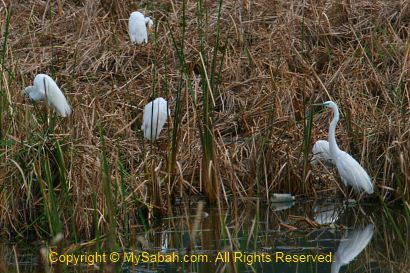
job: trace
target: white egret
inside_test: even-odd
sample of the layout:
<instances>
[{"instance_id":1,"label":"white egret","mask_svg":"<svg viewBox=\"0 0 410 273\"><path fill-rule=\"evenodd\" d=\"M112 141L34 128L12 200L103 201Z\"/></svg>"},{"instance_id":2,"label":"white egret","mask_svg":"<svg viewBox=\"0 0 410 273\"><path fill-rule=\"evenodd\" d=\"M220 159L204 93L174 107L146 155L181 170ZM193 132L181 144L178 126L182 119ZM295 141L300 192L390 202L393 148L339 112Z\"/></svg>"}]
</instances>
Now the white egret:
<instances>
[{"instance_id":1,"label":"white egret","mask_svg":"<svg viewBox=\"0 0 410 273\"><path fill-rule=\"evenodd\" d=\"M314 212L313 218L316 222L322 225L327 225L334 224L344 212L344 206L339 204L331 203L326 203L322 204L316 204L313 208L313 214Z\"/></svg>"},{"instance_id":2,"label":"white egret","mask_svg":"<svg viewBox=\"0 0 410 273\"><path fill-rule=\"evenodd\" d=\"M340 150L336 142L335 130L339 119L339 112L337 104L331 101L328 101L322 104L332 110L334 115L332 120L330 124L329 131L328 139L329 143L329 149L332 160L335 164L341 177L342 182L347 186L349 185L359 192L364 191L369 194L373 194L373 185L369 176L360 164L350 155L344 151Z\"/></svg>"},{"instance_id":3,"label":"white egret","mask_svg":"<svg viewBox=\"0 0 410 273\"><path fill-rule=\"evenodd\" d=\"M320 162L324 164L325 165L330 167L334 165L330 154L329 147L329 142L325 140L319 140L317 141L316 141L312 149L312 152L313 156L311 162L312 165L315 165Z\"/></svg>"},{"instance_id":4,"label":"white egret","mask_svg":"<svg viewBox=\"0 0 410 273\"><path fill-rule=\"evenodd\" d=\"M167 120L167 118L170 113L166 100L160 97L149 103L144 107L143 116L143 123L140 130L143 130L145 138L152 141L157 139L163 127Z\"/></svg>"},{"instance_id":5,"label":"white egret","mask_svg":"<svg viewBox=\"0 0 410 273\"><path fill-rule=\"evenodd\" d=\"M129 16L128 28L130 39L133 44L139 44L148 43L148 38L147 23L150 30L153 26L153 22L151 18L147 17L146 17L140 12L136 11L131 13L130 18Z\"/></svg>"},{"instance_id":6,"label":"white egret","mask_svg":"<svg viewBox=\"0 0 410 273\"><path fill-rule=\"evenodd\" d=\"M35 77L33 86L29 86L24 89L24 94L29 97L30 100L35 101L39 101L46 100L49 106L55 110L59 116L63 117L67 117L73 112L63 93L53 79L49 76L45 74L39 74Z\"/></svg>"},{"instance_id":7,"label":"white egret","mask_svg":"<svg viewBox=\"0 0 410 273\"><path fill-rule=\"evenodd\" d=\"M360 254L363 250L370 242L373 236L374 230L374 226L370 223L366 228L362 229L357 229L347 233L342 239L334 256L334 260L331 266L331 273L338 273L341 267L349 263Z\"/></svg>"}]
</instances>

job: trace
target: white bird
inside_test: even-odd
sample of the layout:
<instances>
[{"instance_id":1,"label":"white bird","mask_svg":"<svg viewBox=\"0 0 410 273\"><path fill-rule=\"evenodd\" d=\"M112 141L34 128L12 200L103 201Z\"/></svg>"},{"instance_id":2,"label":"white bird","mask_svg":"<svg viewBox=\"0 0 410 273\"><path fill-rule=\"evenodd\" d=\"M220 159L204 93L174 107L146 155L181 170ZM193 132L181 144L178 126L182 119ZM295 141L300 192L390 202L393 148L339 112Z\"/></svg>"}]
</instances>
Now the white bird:
<instances>
[{"instance_id":1,"label":"white bird","mask_svg":"<svg viewBox=\"0 0 410 273\"><path fill-rule=\"evenodd\" d=\"M329 167L334 165L332 161L332 158L329 149L329 142L325 140L319 140L317 141L316 141L312 149L312 152L313 156L311 162L312 165L316 165L319 161L320 162Z\"/></svg>"},{"instance_id":2,"label":"white bird","mask_svg":"<svg viewBox=\"0 0 410 273\"><path fill-rule=\"evenodd\" d=\"M139 44L148 43L148 38L147 23L150 30L153 26L153 22L151 18L147 17L146 17L141 13L137 11L131 13L130 18L129 16L128 28L130 39L133 44Z\"/></svg>"},{"instance_id":3,"label":"white bird","mask_svg":"<svg viewBox=\"0 0 410 273\"><path fill-rule=\"evenodd\" d=\"M334 260L331 266L331 273L338 273L341 267L349 263L360 254L363 250L370 242L373 236L374 231L374 227L371 223L367 227L362 230L361 229L357 229L347 233L342 239L334 256Z\"/></svg>"},{"instance_id":4,"label":"white bird","mask_svg":"<svg viewBox=\"0 0 410 273\"><path fill-rule=\"evenodd\" d=\"M29 86L24 89L24 94L29 97L30 100L35 101L39 101L46 100L49 106L55 110L59 116L64 117L68 117L72 113L72 109L65 97L63 93L52 78L50 76L43 74L39 74L35 77L33 86Z\"/></svg>"},{"instance_id":5,"label":"white bird","mask_svg":"<svg viewBox=\"0 0 410 273\"><path fill-rule=\"evenodd\" d=\"M140 130L143 130L145 138L152 141L157 139L163 127L167 120L167 118L170 113L166 100L160 97L149 103L144 107L143 116L143 123Z\"/></svg>"},{"instance_id":6,"label":"white bird","mask_svg":"<svg viewBox=\"0 0 410 273\"><path fill-rule=\"evenodd\" d=\"M332 203L327 203L323 204L316 204L313 209L313 213L314 213L313 217L315 221L316 222L322 225L328 225L333 224L337 221L344 211L344 207L340 205Z\"/></svg>"},{"instance_id":7,"label":"white bird","mask_svg":"<svg viewBox=\"0 0 410 273\"><path fill-rule=\"evenodd\" d=\"M341 179L345 186L349 185L359 192L363 190L370 195L374 192L373 185L369 176L360 164L350 155L344 151L340 150L336 142L335 130L339 119L339 112L337 104L331 101L328 101L322 104L332 110L334 115L332 120L330 124L329 131L328 139L329 143L329 149L332 160L335 164L341 177Z\"/></svg>"}]
</instances>

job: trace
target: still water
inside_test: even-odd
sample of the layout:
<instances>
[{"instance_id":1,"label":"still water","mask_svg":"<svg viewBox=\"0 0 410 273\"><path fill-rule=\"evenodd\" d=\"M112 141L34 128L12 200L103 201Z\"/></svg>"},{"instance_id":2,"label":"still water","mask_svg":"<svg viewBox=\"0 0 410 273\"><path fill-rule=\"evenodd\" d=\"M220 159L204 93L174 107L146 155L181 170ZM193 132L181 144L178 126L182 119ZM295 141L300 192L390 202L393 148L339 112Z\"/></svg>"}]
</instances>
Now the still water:
<instances>
[{"instance_id":1,"label":"still water","mask_svg":"<svg viewBox=\"0 0 410 273\"><path fill-rule=\"evenodd\" d=\"M173 216L155 224L155 228L141 232L141 227L134 227L140 231L130 232L128 236L121 236L123 240L114 256L112 251L101 252L95 256L96 242L88 242L82 245L71 245L69 253L74 253L79 260L81 255L89 262L76 264L75 260L70 261L69 267L59 263L53 264L50 271L47 263L41 262L40 247L42 243L10 245L4 243L0 245L2 256L0 264L0 272L173 272L279 272L328 272L332 273L345 272L375 273L382 272L410 272L410 265L405 253L405 247L398 237L387 217L385 211L381 205L345 203L341 201L328 200L293 203L281 203L269 204L252 201L228 210L221 210L204 207L202 211L182 206L176 209ZM406 226L405 219L398 208L389 211L400 227ZM74 257L60 256L55 247L56 252L49 256L52 260L62 259L66 262ZM407 237L403 227L402 234ZM70 245L65 242L65 249ZM105 260L101 263L94 262Z\"/></svg>"}]
</instances>

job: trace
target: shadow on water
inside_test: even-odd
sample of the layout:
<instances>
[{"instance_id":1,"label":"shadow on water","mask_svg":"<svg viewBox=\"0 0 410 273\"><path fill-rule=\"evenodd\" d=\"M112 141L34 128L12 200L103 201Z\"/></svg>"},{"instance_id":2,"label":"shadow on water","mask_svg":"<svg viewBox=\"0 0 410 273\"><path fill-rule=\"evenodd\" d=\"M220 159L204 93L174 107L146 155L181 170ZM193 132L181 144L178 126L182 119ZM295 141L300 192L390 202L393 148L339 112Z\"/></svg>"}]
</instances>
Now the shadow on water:
<instances>
[{"instance_id":1,"label":"shadow on water","mask_svg":"<svg viewBox=\"0 0 410 273\"><path fill-rule=\"evenodd\" d=\"M127 262L68 265L52 265L50 272L219 272L301 272L328 272L332 273L343 272L404 272L409 264L403 247L397 244L395 235L381 207L374 205L347 204L333 200L326 200L319 202L306 201L302 203L274 204L268 205L254 201L231 210L221 212L217 209L205 208L203 212L182 207L178 208L179 216L162 220L156 227L145 232L131 232L129 242L121 242L120 261ZM41 265L39 252L40 242L28 245L15 247L4 244L0 246L2 257L0 264L0 272L49 272ZM76 254L93 253L96 249L92 242L81 246L71 247L67 253L71 253L77 248ZM400 224L402 216L398 209L391 211ZM154 262L161 260L172 260L175 262ZM182 259L189 259L194 262L183 262ZM108 252L105 259L110 260ZM141 261L149 258L151 262Z\"/></svg>"}]
</instances>

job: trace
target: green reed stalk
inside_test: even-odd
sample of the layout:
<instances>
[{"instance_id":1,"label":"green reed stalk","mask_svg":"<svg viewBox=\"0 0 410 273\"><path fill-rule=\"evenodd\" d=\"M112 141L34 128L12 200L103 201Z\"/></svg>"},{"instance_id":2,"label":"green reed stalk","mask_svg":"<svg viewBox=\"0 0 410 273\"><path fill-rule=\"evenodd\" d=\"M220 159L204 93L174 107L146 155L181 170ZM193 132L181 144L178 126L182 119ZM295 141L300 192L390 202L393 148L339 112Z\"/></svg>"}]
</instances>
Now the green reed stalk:
<instances>
[{"instance_id":1,"label":"green reed stalk","mask_svg":"<svg viewBox=\"0 0 410 273\"><path fill-rule=\"evenodd\" d=\"M308 112L307 119L306 116L303 122L303 130L304 134L303 143L303 180L304 182L308 173L309 157L311 147L312 137L313 116L313 112L312 110ZM304 107L306 110L306 105Z\"/></svg>"},{"instance_id":2,"label":"green reed stalk","mask_svg":"<svg viewBox=\"0 0 410 273\"><path fill-rule=\"evenodd\" d=\"M197 1L198 17L198 27L200 43L200 56L202 67L201 75L202 77L202 89L203 93L202 100L202 124L199 118L197 122L203 153L203 167L205 191L211 202L215 202L218 198L219 186L213 185L216 183L215 166L215 160L213 150L212 116L213 112L213 107L211 103L211 98L213 98L212 87L216 88L216 83L215 78L220 79L221 77L222 65L220 65L217 77L215 77L215 72L217 53L219 51L220 19L223 0L219 1L217 24L217 42L214 48L214 56L211 67L210 73L207 72L208 63L206 58L207 54L205 50L205 37L203 29L203 9L202 0ZM167 27L170 31L172 41L176 50L179 61L181 65L181 79L187 81L189 96L190 94L197 116L199 112L195 98L195 94L187 64L184 52L184 41L186 22L186 0L183 0L182 30L182 40L178 43L168 24ZM172 156L175 157L177 142L177 131L180 120L180 107L178 104L177 109L176 118L173 124L177 127L173 133ZM179 103L181 97L177 97L177 103ZM182 81L180 85L182 90Z\"/></svg>"},{"instance_id":3,"label":"green reed stalk","mask_svg":"<svg viewBox=\"0 0 410 273\"><path fill-rule=\"evenodd\" d=\"M376 189L376 194L378 195L379 199L383 206L385 214L393 229L396 234L398 239L400 243L404 248L406 250L406 254L409 256L408 246L405 240L404 239L403 235L400 230L391 212L390 213L390 209L386 203L384 199L377 190L377 187Z\"/></svg>"},{"instance_id":4,"label":"green reed stalk","mask_svg":"<svg viewBox=\"0 0 410 273\"><path fill-rule=\"evenodd\" d=\"M303 123L303 130L304 134L303 143L303 181L304 183L308 172L308 168L309 154L311 146L311 136L313 120L313 112L314 111L310 110L307 116L307 121L306 118L307 100L305 96L306 77L306 73L304 73L303 82L302 98L303 100L303 112L304 116ZM305 23L304 18L305 13L303 8L302 14L301 37L302 49L301 56L303 61L304 57L305 47ZM302 184L306 185L305 183Z\"/></svg>"},{"instance_id":5,"label":"green reed stalk","mask_svg":"<svg viewBox=\"0 0 410 273\"><path fill-rule=\"evenodd\" d=\"M406 218L407 226L407 235L410 231L410 210L408 206L408 202L406 200L405 191L405 187L403 187L403 185L399 176L397 175L395 176L398 187L398 190L400 194L404 212ZM408 238L408 240L404 242L407 244L407 247L405 247L408 257L410 258L410 254L409 247L408 247L410 243L410 237L408 236L403 238Z\"/></svg>"},{"instance_id":6,"label":"green reed stalk","mask_svg":"<svg viewBox=\"0 0 410 273\"><path fill-rule=\"evenodd\" d=\"M0 113L6 112L7 111L8 103L7 97L4 91L3 83L4 72L8 70L5 65L5 58L7 50L8 39L10 26L11 14L9 7L6 10L7 16L6 14L5 29L3 36L3 43L0 54L0 67L2 74L1 72L0 79ZM3 125L3 119L0 118L0 128L8 128L7 124ZM0 130L0 139L3 139L3 135L4 136L8 134L1 131L3 130ZM4 121L7 122L7 119Z\"/></svg>"},{"instance_id":7,"label":"green reed stalk","mask_svg":"<svg viewBox=\"0 0 410 273\"><path fill-rule=\"evenodd\" d=\"M124 224L125 238L126 242L129 242L129 223L128 212L129 208L127 207L126 198L127 194L126 185L126 178L125 180L126 171L123 165L121 160L117 162L117 169L120 175L121 197L122 211ZM118 152L119 158L121 159L119 148Z\"/></svg>"},{"instance_id":8,"label":"green reed stalk","mask_svg":"<svg viewBox=\"0 0 410 273\"><path fill-rule=\"evenodd\" d=\"M92 197L93 209L93 223L94 229L95 235L94 233L96 244L96 251L100 253L102 252L100 236L99 223L98 209L97 204L97 199L96 194L94 191L91 196Z\"/></svg>"},{"instance_id":9,"label":"green reed stalk","mask_svg":"<svg viewBox=\"0 0 410 273\"><path fill-rule=\"evenodd\" d=\"M116 213L115 211L116 203L114 203L114 198L112 193L111 173L109 164L106 155L106 147L103 132L101 125L99 125L100 136L100 140L102 145L101 151L102 173L102 180L103 194L105 201L105 215L108 220L107 226L108 240L108 249L111 250L116 249L116 242L115 238L116 232Z\"/></svg>"},{"instance_id":10,"label":"green reed stalk","mask_svg":"<svg viewBox=\"0 0 410 273\"><path fill-rule=\"evenodd\" d=\"M61 232L61 225L59 217L59 213L57 201L54 190L53 179L50 164L50 160L48 154L44 145L39 152L39 159L38 164L41 164L43 166L43 170L45 177L45 181L47 184L47 190L43 189L43 195L46 214L48 216L51 235L54 236ZM42 185L41 179L39 182Z\"/></svg>"},{"instance_id":11,"label":"green reed stalk","mask_svg":"<svg viewBox=\"0 0 410 273\"><path fill-rule=\"evenodd\" d=\"M215 76L216 63L219 50L220 30L220 20L223 0L219 0L216 30L216 41L213 50L213 57L210 64L209 64L206 50L204 45L205 39L203 20L203 4L202 0L197 1L198 15L198 30L200 42L200 58L202 66L201 74L202 82L202 92L203 118L202 129L203 135L202 139L203 161L203 172L205 191L212 204L219 200L220 194L220 186L218 182L220 181L217 176L216 169L217 165L214 148L213 123L213 115L215 103L214 93L217 88L217 82L215 78L221 78L221 70L218 70L220 74ZM208 73L208 68L210 65L210 70ZM223 63L223 58L220 62Z\"/></svg>"},{"instance_id":12,"label":"green reed stalk","mask_svg":"<svg viewBox=\"0 0 410 273\"><path fill-rule=\"evenodd\" d=\"M74 206L74 202L72 201L66 176L67 170L64 159L64 155L60 144L58 140L56 142L56 157L59 174L59 181L62 186L62 198L61 198L63 206L67 208L67 212L70 217L70 223L72 236L69 236L74 239L74 242L78 242L78 238L76 230L75 211Z\"/></svg>"},{"instance_id":13,"label":"green reed stalk","mask_svg":"<svg viewBox=\"0 0 410 273\"><path fill-rule=\"evenodd\" d=\"M168 185L171 185L172 178L175 170L176 162L176 157L178 149L179 142L178 135L182 114L182 96L183 84L184 82L183 77L186 66L182 65L184 62L184 43L186 28L186 0L183 1L182 26L182 30L180 42L180 51L178 49L171 31L172 40L173 38L174 45L177 49L177 52L179 52L181 67L181 76L178 81L178 85L176 95L175 108L174 113L173 126L171 140L171 148L170 155L168 163ZM170 212L170 203L169 192L167 198L167 204L169 214ZM169 73L165 73L166 78ZM166 84L166 89L168 92L168 87ZM167 64L167 58L164 63Z\"/></svg>"}]
</instances>

